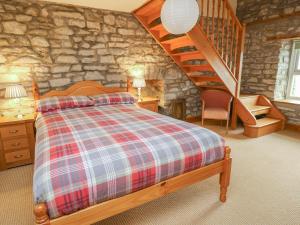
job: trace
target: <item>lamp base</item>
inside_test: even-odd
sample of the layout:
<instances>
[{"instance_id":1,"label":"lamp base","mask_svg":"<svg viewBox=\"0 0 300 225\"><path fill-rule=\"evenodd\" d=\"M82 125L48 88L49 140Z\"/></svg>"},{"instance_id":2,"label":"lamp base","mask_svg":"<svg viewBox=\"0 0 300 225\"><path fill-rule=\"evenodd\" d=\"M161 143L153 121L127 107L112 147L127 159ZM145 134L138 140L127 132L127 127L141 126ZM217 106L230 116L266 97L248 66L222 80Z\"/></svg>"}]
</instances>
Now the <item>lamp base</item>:
<instances>
[{"instance_id":1,"label":"lamp base","mask_svg":"<svg viewBox=\"0 0 300 225\"><path fill-rule=\"evenodd\" d=\"M138 102L142 102L141 88L138 88Z\"/></svg>"},{"instance_id":2,"label":"lamp base","mask_svg":"<svg viewBox=\"0 0 300 225\"><path fill-rule=\"evenodd\" d=\"M24 117L24 115L23 114L20 114L16 115L16 118L21 119L25 118Z\"/></svg>"}]
</instances>

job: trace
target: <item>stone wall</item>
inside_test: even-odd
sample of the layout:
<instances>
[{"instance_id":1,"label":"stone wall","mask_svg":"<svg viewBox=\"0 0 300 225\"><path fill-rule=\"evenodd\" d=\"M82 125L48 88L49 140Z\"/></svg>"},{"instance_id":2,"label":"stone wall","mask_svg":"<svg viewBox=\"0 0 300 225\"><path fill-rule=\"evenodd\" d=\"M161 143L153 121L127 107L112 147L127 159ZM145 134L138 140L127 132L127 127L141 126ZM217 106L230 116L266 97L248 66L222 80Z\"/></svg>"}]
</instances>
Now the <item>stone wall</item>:
<instances>
[{"instance_id":1,"label":"stone wall","mask_svg":"<svg viewBox=\"0 0 300 225\"><path fill-rule=\"evenodd\" d=\"M299 0L238 0L237 11L237 15L242 21L246 23L253 22L258 20L262 20L271 19L282 16L292 14L296 12L300 12L300 7Z\"/></svg>"},{"instance_id":2,"label":"stone wall","mask_svg":"<svg viewBox=\"0 0 300 225\"><path fill-rule=\"evenodd\" d=\"M299 18L290 19L286 18L272 23L262 23L254 25L248 25L246 35L243 67L241 89L242 93L250 93L263 94L272 99L281 99L285 97L288 80L288 74L289 60L291 51L292 41L281 40L277 41L269 41L268 38L281 34L292 34L298 31L300 24Z\"/></svg>"},{"instance_id":3,"label":"stone wall","mask_svg":"<svg viewBox=\"0 0 300 225\"><path fill-rule=\"evenodd\" d=\"M187 113L190 117L200 115L200 104L199 91L176 66L173 62L156 43L131 14L112 11L95 9L38 1L16 0L0 0L0 78L2 94L8 83L21 82L30 91L31 81L35 78L42 93L54 89L63 89L75 82L83 80L96 80L107 86L126 86L126 81L132 67L137 65L145 67L145 79L163 79L165 84L165 110L167 114L171 100L181 96L187 99Z\"/></svg>"},{"instance_id":4,"label":"stone wall","mask_svg":"<svg viewBox=\"0 0 300 225\"><path fill-rule=\"evenodd\" d=\"M242 22L253 22L261 21L258 23L251 23L247 25L244 56L243 70L242 75L241 92L247 94L261 94L266 96L273 100L285 99L286 95L288 80L288 72L292 45L292 40L268 40L268 38L283 35L295 34L300 32L300 16L283 17L282 19L268 20L270 19L300 11L299 1L287 0L278 1L270 0L259 1L253 0L240 0L238 3L238 9L237 14ZM296 123L300 124L299 112L299 108L293 106L288 104L281 105L281 109L287 117L290 123Z\"/></svg>"},{"instance_id":5,"label":"stone wall","mask_svg":"<svg viewBox=\"0 0 300 225\"><path fill-rule=\"evenodd\" d=\"M276 103L277 107L287 116L289 120L288 122L291 124L293 124L300 125L300 104L296 104L288 103L284 101L279 101L277 102Z\"/></svg>"}]
</instances>

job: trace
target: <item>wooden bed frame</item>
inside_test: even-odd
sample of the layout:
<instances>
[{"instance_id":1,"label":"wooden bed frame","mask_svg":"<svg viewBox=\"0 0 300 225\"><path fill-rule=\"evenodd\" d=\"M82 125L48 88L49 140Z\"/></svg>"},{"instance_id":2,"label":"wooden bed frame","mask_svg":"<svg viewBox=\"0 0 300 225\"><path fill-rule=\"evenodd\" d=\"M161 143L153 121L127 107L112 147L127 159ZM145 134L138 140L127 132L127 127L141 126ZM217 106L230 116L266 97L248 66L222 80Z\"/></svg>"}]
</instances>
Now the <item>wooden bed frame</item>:
<instances>
[{"instance_id":1,"label":"wooden bed frame","mask_svg":"<svg viewBox=\"0 0 300 225\"><path fill-rule=\"evenodd\" d=\"M227 190L230 181L231 167L232 160L230 156L231 151L229 147L224 148L225 156L223 160L216 162L212 164L192 171L172 178L149 187L133 193L95 205L68 215L63 216L52 220L49 217L46 203L40 203L34 206L35 222L36 225L74 225L85 225L92 224L125 211L161 197L185 187L208 178L215 175L220 175L220 201L225 203ZM64 91L51 91L41 96L39 94L37 85L33 82L33 93L35 99L42 99L47 97L60 96L77 96L82 95L86 96L106 93L125 92L126 88L105 87L94 81L83 81L75 84Z\"/></svg>"}]
</instances>

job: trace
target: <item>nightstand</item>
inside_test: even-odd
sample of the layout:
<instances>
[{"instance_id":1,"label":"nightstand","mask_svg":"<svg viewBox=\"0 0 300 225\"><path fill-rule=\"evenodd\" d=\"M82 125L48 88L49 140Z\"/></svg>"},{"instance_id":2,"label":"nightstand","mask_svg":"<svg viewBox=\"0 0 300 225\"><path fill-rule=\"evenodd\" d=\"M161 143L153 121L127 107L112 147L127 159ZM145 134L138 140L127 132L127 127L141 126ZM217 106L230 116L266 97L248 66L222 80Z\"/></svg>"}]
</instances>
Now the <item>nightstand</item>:
<instances>
[{"instance_id":1,"label":"nightstand","mask_svg":"<svg viewBox=\"0 0 300 225\"><path fill-rule=\"evenodd\" d=\"M154 112L158 112L158 108L159 100L160 99L148 97L144 97L142 101L140 102L138 102L138 104L140 107Z\"/></svg>"},{"instance_id":2,"label":"nightstand","mask_svg":"<svg viewBox=\"0 0 300 225\"><path fill-rule=\"evenodd\" d=\"M20 119L13 117L0 117L0 136L1 140L0 147L0 170L4 170L10 168L28 164L32 163L34 158L35 139L34 130L34 115L27 115Z\"/></svg>"}]
</instances>

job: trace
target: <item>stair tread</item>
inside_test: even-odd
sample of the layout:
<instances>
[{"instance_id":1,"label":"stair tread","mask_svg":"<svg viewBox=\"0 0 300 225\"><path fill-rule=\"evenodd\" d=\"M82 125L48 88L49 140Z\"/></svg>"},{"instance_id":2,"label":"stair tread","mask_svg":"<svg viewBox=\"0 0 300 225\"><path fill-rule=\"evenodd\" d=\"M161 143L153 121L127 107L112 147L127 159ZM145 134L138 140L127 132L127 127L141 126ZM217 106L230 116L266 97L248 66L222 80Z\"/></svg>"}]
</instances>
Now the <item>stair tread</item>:
<instances>
[{"instance_id":1,"label":"stair tread","mask_svg":"<svg viewBox=\"0 0 300 225\"><path fill-rule=\"evenodd\" d=\"M156 20L156 19L160 18L161 14L161 10L155 10L151 12L152 13L145 17L148 19L146 19L148 24L150 24Z\"/></svg>"},{"instance_id":2,"label":"stair tread","mask_svg":"<svg viewBox=\"0 0 300 225\"><path fill-rule=\"evenodd\" d=\"M260 119L257 120L257 124L255 125L249 125L249 127L262 127L274 124L281 122L281 120L267 117Z\"/></svg>"},{"instance_id":3,"label":"stair tread","mask_svg":"<svg viewBox=\"0 0 300 225\"><path fill-rule=\"evenodd\" d=\"M195 65L194 63L194 65L190 64L183 64L182 67L186 69L187 70L188 70L187 72L203 71L210 71L210 72L214 71L212 67L208 64L199 64Z\"/></svg>"},{"instance_id":4,"label":"stair tread","mask_svg":"<svg viewBox=\"0 0 300 225\"><path fill-rule=\"evenodd\" d=\"M167 40L160 42L163 44L171 44L175 42L186 41L193 42L186 36L179 36L181 37L177 37Z\"/></svg>"},{"instance_id":5,"label":"stair tread","mask_svg":"<svg viewBox=\"0 0 300 225\"><path fill-rule=\"evenodd\" d=\"M208 76L190 75L189 77L194 80L194 81L198 83L203 82L221 82L221 79L217 76Z\"/></svg>"},{"instance_id":6,"label":"stair tread","mask_svg":"<svg viewBox=\"0 0 300 225\"><path fill-rule=\"evenodd\" d=\"M220 78L216 75L213 76L201 75L188 74L189 77L195 78L208 79L209 80L214 79L218 79Z\"/></svg>"},{"instance_id":7,"label":"stair tread","mask_svg":"<svg viewBox=\"0 0 300 225\"><path fill-rule=\"evenodd\" d=\"M154 26L153 26L150 28L148 29L152 32L159 32L159 38L162 38L169 34L169 33L162 24L158 24Z\"/></svg>"},{"instance_id":8,"label":"stair tread","mask_svg":"<svg viewBox=\"0 0 300 225\"><path fill-rule=\"evenodd\" d=\"M165 29L163 25L162 24L158 24L150 28L150 30L154 30L158 31L163 30Z\"/></svg>"},{"instance_id":9,"label":"stair tread","mask_svg":"<svg viewBox=\"0 0 300 225\"><path fill-rule=\"evenodd\" d=\"M205 88L216 89L228 90L227 89L224 85L217 85L219 86L215 85L204 85L201 83L196 83L197 86L201 88Z\"/></svg>"},{"instance_id":10,"label":"stair tread","mask_svg":"<svg viewBox=\"0 0 300 225\"><path fill-rule=\"evenodd\" d=\"M257 105L253 105L248 107L251 112L253 112L267 109L271 109L271 107L269 106L263 106Z\"/></svg>"},{"instance_id":11,"label":"stair tread","mask_svg":"<svg viewBox=\"0 0 300 225\"><path fill-rule=\"evenodd\" d=\"M188 52L183 52L171 54L174 56L182 56L194 54L201 54L201 52L199 51L186 51Z\"/></svg>"},{"instance_id":12,"label":"stair tread","mask_svg":"<svg viewBox=\"0 0 300 225\"><path fill-rule=\"evenodd\" d=\"M179 57L181 62L184 62L194 60L204 60L204 58L200 51L186 51L188 52L175 53L171 55L174 57Z\"/></svg>"},{"instance_id":13,"label":"stair tread","mask_svg":"<svg viewBox=\"0 0 300 225\"><path fill-rule=\"evenodd\" d=\"M183 67L190 68L197 67L201 68L202 67L212 67L208 64L184 64Z\"/></svg>"}]
</instances>

